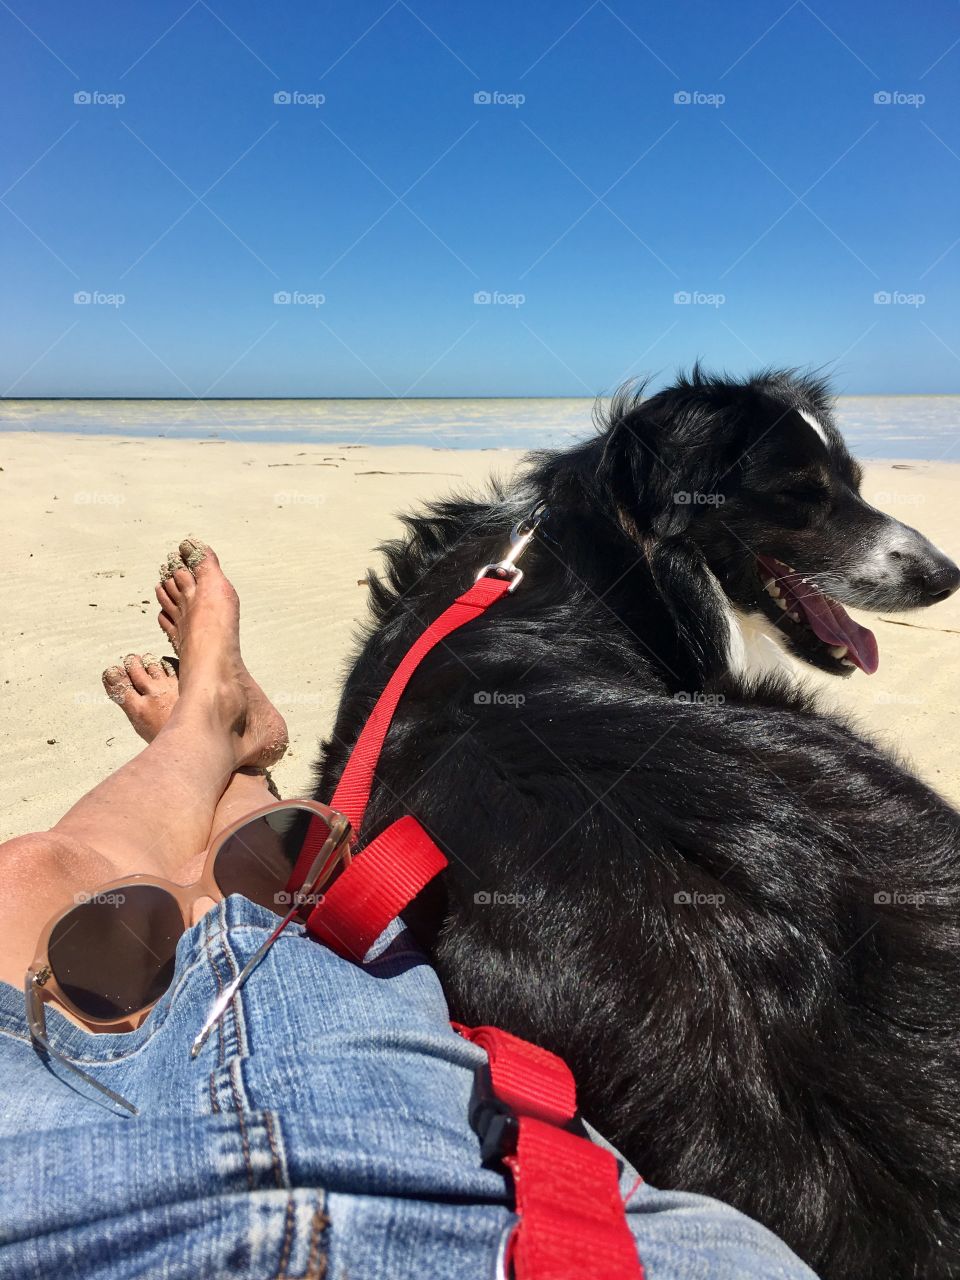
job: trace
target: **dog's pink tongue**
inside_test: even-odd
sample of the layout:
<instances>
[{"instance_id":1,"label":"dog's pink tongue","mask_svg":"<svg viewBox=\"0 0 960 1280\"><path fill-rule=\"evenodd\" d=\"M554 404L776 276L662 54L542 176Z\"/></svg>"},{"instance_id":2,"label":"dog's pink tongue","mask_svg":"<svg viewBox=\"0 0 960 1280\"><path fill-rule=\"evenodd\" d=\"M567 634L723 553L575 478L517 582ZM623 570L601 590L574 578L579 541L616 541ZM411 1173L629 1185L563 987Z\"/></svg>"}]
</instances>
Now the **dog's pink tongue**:
<instances>
[{"instance_id":1,"label":"dog's pink tongue","mask_svg":"<svg viewBox=\"0 0 960 1280\"><path fill-rule=\"evenodd\" d=\"M797 590L798 603L810 626L821 640L831 645L847 645L848 657L867 674L875 673L879 665L878 645L874 633L851 618L841 605L810 589L810 584L800 584Z\"/></svg>"},{"instance_id":2,"label":"dog's pink tongue","mask_svg":"<svg viewBox=\"0 0 960 1280\"><path fill-rule=\"evenodd\" d=\"M797 573L787 573L778 578L782 589L786 587L793 598L792 602L802 612L811 628L824 643L834 646L847 645L849 659L867 674L875 673L879 665L878 645L874 633L851 618L842 605L826 596Z\"/></svg>"}]
</instances>

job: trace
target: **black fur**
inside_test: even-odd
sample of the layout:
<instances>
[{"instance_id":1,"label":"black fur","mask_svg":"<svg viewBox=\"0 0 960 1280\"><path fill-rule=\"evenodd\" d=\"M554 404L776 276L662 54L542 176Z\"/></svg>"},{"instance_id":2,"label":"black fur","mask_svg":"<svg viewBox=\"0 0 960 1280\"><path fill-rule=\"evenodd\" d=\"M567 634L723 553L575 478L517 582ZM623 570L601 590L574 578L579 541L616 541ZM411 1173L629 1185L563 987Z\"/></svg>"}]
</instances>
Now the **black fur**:
<instances>
[{"instance_id":1,"label":"black fur","mask_svg":"<svg viewBox=\"0 0 960 1280\"><path fill-rule=\"evenodd\" d=\"M740 383L694 375L646 401L629 392L616 397L597 437L572 450L537 456L516 488L441 503L407 521L407 538L388 545L386 580L370 580L374 622L346 685L333 739L324 746L316 794L328 800L359 729L395 665L421 630L504 548L510 525L542 498L551 513L521 563L527 577L517 591L435 650L413 679L387 740L364 832L370 835L403 812L415 814L451 859L440 902L434 894L431 949L457 1019L500 1025L564 1055L576 1074L584 1115L620 1147L651 1184L714 1194L770 1226L827 1280L960 1276L960 928L960 815L899 763L781 679L753 681L728 673L730 606L769 615L754 556L759 550L821 575L835 598L891 609L926 603L952 590L960 575L931 545L859 498L859 473L832 422L827 388L818 380L771 372ZM848 671L800 630L786 638L796 657L842 675ZM724 495L722 501L677 501L676 493ZM821 423L819 435L796 410Z\"/></svg>"}]
</instances>

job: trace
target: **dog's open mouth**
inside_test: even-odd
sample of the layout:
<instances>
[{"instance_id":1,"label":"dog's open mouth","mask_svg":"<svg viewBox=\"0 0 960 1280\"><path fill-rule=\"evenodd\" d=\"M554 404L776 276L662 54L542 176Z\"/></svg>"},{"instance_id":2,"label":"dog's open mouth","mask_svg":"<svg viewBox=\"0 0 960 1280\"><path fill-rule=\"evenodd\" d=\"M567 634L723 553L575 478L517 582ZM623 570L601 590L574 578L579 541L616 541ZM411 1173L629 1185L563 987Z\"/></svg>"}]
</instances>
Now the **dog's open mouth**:
<instances>
[{"instance_id":1,"label":"dog's open mouth","mask_svg":"<svg viewBox=\"0 0 960 1280\"><path fill-rule=\"evenodd\" d=\"M877 671L879 663L878 645L874 633L851 618L841 604L821 591L814 581L771 556L757 556L757 571L763 588L774 606L769 615L794 638L807 647L818 641L829 656L845 667L857 667L869 675Z\"/></svg>"}]
</instances>

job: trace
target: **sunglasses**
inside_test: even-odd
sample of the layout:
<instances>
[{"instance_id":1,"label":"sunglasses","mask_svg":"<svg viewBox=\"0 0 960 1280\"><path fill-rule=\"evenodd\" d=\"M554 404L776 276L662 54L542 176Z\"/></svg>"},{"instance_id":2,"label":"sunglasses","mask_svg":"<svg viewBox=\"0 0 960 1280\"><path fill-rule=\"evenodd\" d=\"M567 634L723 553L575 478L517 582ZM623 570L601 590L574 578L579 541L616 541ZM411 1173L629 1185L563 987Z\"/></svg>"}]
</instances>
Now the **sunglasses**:
<instances>
[{"instance_id":1,"label":"sunglasses","mask_svg":"<svg viewBox=\"0 0 960 1280\"><path fill-rule=\"evenodd\" d=\"M172 983L178 939L192 926L193 907L203 897L218 901L237 893L283 917L275 930L219 997L191 1051L195 1056L235 992L289 922L315 906L319 895L350 861L350 824L344 816L316 801L276 802L239 820L220 833L209 849L200 879L188 886L140 874L110 881L52 918L44 928L25 980L26 1013L31 1037L40 1047L117 1104L136 1114L135 1106L94 1079L50 1045L47 1038L44 1007L47 1002L59 1005L90 1031L129 1031L138 1027Z\"/></svg>"}]
</instances>

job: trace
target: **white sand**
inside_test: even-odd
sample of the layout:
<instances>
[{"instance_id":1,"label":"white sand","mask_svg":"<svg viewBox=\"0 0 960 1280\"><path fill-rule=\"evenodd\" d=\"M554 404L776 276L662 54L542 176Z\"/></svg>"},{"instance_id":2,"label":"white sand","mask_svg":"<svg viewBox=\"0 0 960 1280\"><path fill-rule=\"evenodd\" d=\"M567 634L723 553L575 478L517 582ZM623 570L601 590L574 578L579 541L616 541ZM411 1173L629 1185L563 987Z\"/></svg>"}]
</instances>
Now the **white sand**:
<instances>
[{"instance_id":1,"label":"white sand","mask_svg":"<svg viewBox=\"0 0 960 1280\"><path fill-rule=\"evenodd\" d=\"M215 545L243 601L242 642L248 665L288 720L292 747L274 773L283 794L309 793L317 738L330 729L357 625L365 615L367 590L357 582L376 561L374 546L399 530L394 514L458 486L479 486L492 469L507 474L519 455L502 451L449 451L418 447L356 447L11 434L0 439L0 496L6 533L0 651L0 838L50 825L78 797L143 746L100 686L100 670L130 651L165 652L153 591L159 563L185 533L196 533ZM911 757L926 780L960 804L956 684L960 651L960 596L931 610L886 621L859 614L878 632L882 663L877 676L821 681L830 699L856 714L861 725ZM947 464L869 465L865 494L904 521L916 525L954 556L960 555L960 467Z\"/></svg>"}]
</instances>

